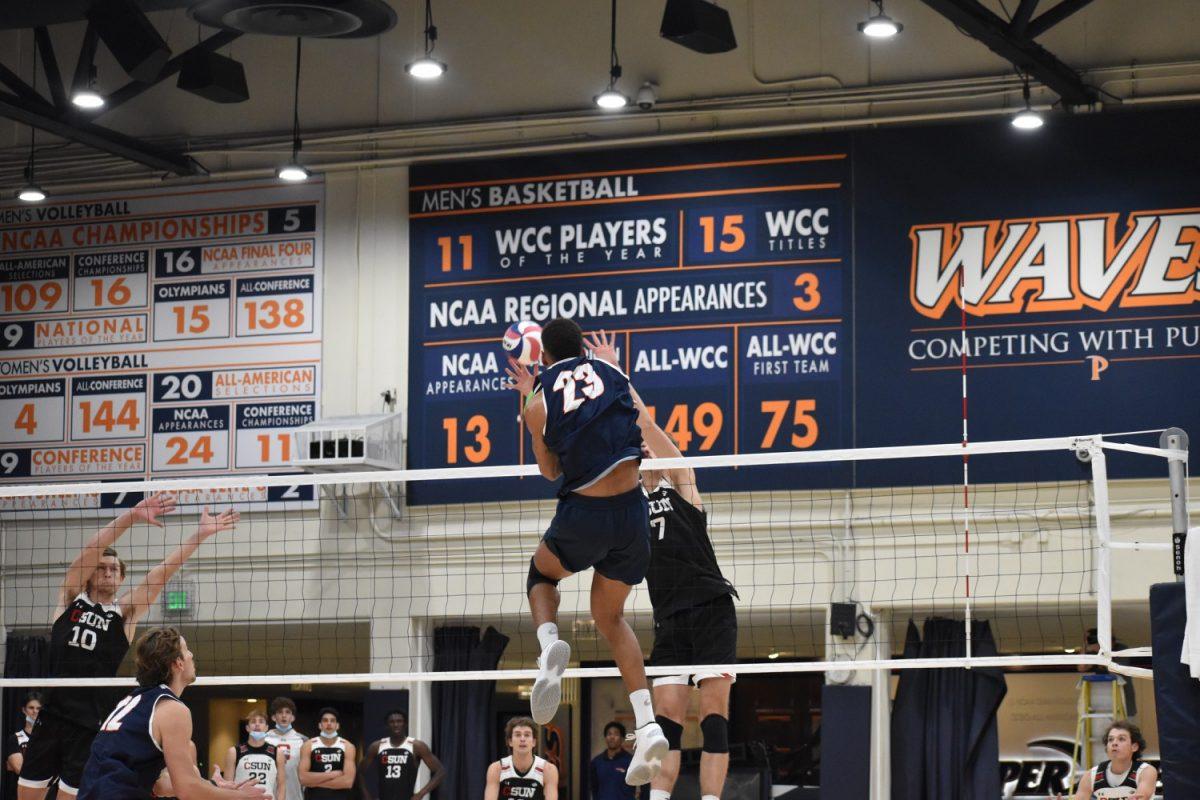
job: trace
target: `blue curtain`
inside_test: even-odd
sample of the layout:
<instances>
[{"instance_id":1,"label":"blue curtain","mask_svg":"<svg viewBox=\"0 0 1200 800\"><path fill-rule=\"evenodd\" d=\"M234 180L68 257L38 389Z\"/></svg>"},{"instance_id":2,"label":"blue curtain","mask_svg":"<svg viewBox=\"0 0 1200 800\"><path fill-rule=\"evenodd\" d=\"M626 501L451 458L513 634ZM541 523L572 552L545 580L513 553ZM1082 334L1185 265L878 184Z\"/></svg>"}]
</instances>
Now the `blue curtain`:
<instances>
[{"instance_id":1,"label":"blue curtain","mask_svg":"<svg viewBox=\"0 0 1200 800\"><path fill-rule=\"evenodd\" d=\"M892 800L995 800L1001 790L996 712L1007 691L1002 670L946 668L902 670L892 711ZM921 636L912 620L908 625L904 651L904 658L939 658L964 657L966 652L965 626L963 621L932 617L926 621ZM972 654L979 657L995 656L997 651L988 621L972 622Z\"/></svg>"},{"instance_id":2,"label":"blue curtain","mask_svg":"<svg viewBox=\"0 0 1200 800\"><path fill-rule=\"evenodd\" d=\"M436 792L437 800L477 800L483 796L490 757L490 744L494 738L494 681L435 682L432 693L434 722L432 748L446 768L446 777ZM436 629L434 633L434 671L450 671L495 670L510 639L489 626L481 637L478 627L448 627Z\"/></svg>"}]
</instances>

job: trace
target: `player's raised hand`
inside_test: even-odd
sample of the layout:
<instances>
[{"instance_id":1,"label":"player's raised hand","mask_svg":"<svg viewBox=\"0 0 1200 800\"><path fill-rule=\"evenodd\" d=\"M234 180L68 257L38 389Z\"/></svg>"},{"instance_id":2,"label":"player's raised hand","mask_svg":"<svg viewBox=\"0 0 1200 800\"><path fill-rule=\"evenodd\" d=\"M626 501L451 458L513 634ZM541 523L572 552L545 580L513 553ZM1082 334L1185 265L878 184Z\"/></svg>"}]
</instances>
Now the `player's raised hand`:
<instances>
[{"instance_id":1,"label":"player's raised hand","mask_svg":"<svg viewBox=\"0 0 1200 800\"><path fill-rule=\"evenodd\" d=\"M176 497L172 494L160 493L146 498L137 504L131 511L134 520L163 528L163 523L158 518L175 510L177 503Z\"/></svg>"},{"instance_id":2,"label":"player's raised hand","mask_svg":"<svg viewBox=\"0 0 1200 800\"><path fill-rule=\"evenodd\" d=\"M618 358L615 346L616 342L616 334L610 335L604 329L590 335L586 343L592 351L594 357L616 366L618 365Z\"/></svg>"},{"instance_id":3,"label":"player's raised hand","mask_svg":"<svg viewBox=\"0 0 1200 800\"><path fill-rule=\"evenodd\" d=\"M209 510L205 509L201 514L197 532L200 537L206 539L220 532L231 529L235 526L240 519L240 513L230 508L213 517Z\"/></svg>"},{"instance_id":4,"label":"player's raised hand","mask_svg":"<svg viewBox=\"0 0 1200 800\"><path fill-rule=\"evenodd\" d=\"M510 356L508 360L509 366L506 370L509 379L508 388L516 390L524 397L533 391L538 368L535 364L532 369L522 365Z\"/></svg>"}]
</instances>

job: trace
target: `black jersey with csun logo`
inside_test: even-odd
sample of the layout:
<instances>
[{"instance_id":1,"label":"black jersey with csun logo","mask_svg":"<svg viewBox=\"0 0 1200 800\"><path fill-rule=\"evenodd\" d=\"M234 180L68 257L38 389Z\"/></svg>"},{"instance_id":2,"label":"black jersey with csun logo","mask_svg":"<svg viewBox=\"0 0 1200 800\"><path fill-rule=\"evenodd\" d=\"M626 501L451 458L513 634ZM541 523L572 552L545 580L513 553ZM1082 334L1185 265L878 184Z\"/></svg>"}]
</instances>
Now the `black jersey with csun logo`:
<instances>
[{"instance_id":1,"label":"black jersey with csun logo","mask_svg":"<svg viewBox=\"0 0 1200 800\"><path fill-rule=\"evenodd\" d=\"M86 592L81 592L56 619L52 628L50 647L50 674L56 678L74 677L81 678L114 677L129 648L120 606L92 602ZM47 697L46 712L85 727L98 730L101 720L106 717L122 693L121 689L106 689L61 687L51 691Z\"/></svg>"},{"instance_id":2,"label":"black jersey with csun logo","mask_svg":"<svg viewBox=\"0 0 1200 800\"><path fill-rule=\"evenodd\" d=\"M415 752L412 737L408 737L399 745L392 745L390 738L386 737L380 741L376 759L379 793L379 800L410 800L414 793L419 768L421 763Z\"/></svg>"},{"instance_id":3,"label":"black jersey with csun logo","mask_svg":"<svg viewBox=\"0 0 1200 800\"><path fill-rule=\"evenodd\" d=\"M706 512L692 505L665 480L652 492L648 492L651 542L651 557L646 579L656 622L663 620L681 611L699 606L717 598L728 595L737 596L736 590L721 573L708 533Z\"/></svg>"}]
</instances>

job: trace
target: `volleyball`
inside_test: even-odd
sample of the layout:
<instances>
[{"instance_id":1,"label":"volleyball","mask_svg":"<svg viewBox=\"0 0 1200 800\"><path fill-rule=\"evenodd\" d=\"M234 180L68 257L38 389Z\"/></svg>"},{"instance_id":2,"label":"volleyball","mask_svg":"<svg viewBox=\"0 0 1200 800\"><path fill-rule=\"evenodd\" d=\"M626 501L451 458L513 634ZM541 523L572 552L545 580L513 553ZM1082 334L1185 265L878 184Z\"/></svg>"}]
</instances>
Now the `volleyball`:
<instances>
[{"instance_id":1,"label":"volleyball","mask_svg":"<svg viewBox=\"0 0 1200 800\"><path fill-rule=\"evenodd\" d=\"M541 359L541 326L536 323L528 321L520 321L511 325L506 331L502 340L504 350L522 365L529 366L539 363Z\"/></svg>"}]
</instances>

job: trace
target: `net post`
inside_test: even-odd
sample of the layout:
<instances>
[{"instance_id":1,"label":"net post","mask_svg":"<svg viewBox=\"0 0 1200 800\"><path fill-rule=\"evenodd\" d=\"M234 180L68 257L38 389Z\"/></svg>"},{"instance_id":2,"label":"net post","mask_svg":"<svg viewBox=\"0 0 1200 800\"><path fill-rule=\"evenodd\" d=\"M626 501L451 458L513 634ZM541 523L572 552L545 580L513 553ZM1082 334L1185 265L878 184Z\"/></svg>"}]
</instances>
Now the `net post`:
<instances>
[{"instance_id":1,"label":"net post","mask_svg":"<svg viewBox=\"0 0 1200 800\"><path fill-rule=\"evenodd\" d=\"M1100 655L1110 657L1113 648L1112 636L1111 522L1109 512L1109 498L1107 480L1106 458L1103 448L1094 439L1080 445L1088 454L1092 469L1093 487L1098 548L1096 577L1097 581L1097 639Z\"/></svg>"},{"instance_id":2,"label":"net post","mask_svg":"<svg viewBox=\"0 0 1200 800\"><path fill-rule=\"evenodd\" d=\"M1173 568L1177 583L1184 581L1184 550L1188 528L1188 502L1186 468L1186 459L1179 460L1172 458L1167 461L1171 500L1173 557ZM1158 445L1162 448L1187 451L1189 446L1188 434L1180 428L1174 427L1161 432Z\"/></svg>"}]
</instances>

